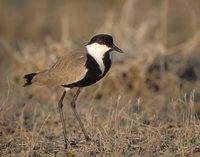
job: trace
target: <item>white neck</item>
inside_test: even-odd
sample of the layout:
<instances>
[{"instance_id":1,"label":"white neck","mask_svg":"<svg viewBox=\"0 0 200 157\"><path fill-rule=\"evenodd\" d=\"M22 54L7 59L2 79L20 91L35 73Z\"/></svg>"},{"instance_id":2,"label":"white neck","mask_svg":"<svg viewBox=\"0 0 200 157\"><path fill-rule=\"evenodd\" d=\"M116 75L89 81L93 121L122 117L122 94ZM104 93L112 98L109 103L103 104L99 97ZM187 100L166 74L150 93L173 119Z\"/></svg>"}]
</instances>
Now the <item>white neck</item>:
<instances>
[{"instance_id":1,"label":"white neck","mask_svg":"<svg viewBox=\"0 0 200 157\"><path fill-rule=\"evenodd\" d=\"M91 44L86 46L86 47L89 54L96 60L99 65L101 72L102 72L101 75L104 73L105 67L103 62L103 58L106 52L110 50L112 48L107 47L109 46L98 44L99 43L95 43Z\"/></svg>"}]
</instances>

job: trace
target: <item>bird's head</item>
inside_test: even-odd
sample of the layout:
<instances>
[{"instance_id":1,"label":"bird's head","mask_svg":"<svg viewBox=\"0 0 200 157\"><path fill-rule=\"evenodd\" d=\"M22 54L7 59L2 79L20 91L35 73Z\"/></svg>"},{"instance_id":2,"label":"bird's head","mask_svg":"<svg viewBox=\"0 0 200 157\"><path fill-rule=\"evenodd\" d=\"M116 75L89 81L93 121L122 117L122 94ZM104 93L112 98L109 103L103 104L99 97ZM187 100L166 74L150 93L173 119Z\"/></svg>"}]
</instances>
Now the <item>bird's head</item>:
<instances>
[{"instance_id":1,"label":"bird's head","mask_svg":"<svg viewBox=\"0 0 200 157\"><path fill-rule=\"evenodd\" d=\"M113 43L113 39L111 35L105 34L98 34L100 35L95 35L86 46L89 51L97 53L105 53L109 51L116 51L121 53L124 52Z\"/></svg>"}]
</instances>

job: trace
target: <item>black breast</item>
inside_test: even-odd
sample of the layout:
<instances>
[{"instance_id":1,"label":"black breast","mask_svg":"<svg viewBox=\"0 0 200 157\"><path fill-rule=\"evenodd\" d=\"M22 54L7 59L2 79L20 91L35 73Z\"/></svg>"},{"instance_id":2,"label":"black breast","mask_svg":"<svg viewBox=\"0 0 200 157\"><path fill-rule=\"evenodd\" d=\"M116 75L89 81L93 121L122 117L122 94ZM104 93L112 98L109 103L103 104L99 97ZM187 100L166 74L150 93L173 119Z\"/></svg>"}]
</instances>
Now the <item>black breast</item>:
<instances>
[{"instance_id":1,"label":"black breast","mask_svg":"<svg viewBox=\"0 0 200 157\"><path fill-rule=\"evenodd\" d=\"M106 52L104 56L103 61L105 68L104 72L105 73L101 74L101 71L98 64L94 58L90 55L88 53L87 57L87 61L85 65L88 70L85 77L81 80L68 85L64 85L64 87L71 87L69 88L78 87L82 87L91 85L95 83L105 76L106 74L109 70L111 66L111 59L109 55L110 51L109 51L107 52Z\"/></svg>"}]
</instances>

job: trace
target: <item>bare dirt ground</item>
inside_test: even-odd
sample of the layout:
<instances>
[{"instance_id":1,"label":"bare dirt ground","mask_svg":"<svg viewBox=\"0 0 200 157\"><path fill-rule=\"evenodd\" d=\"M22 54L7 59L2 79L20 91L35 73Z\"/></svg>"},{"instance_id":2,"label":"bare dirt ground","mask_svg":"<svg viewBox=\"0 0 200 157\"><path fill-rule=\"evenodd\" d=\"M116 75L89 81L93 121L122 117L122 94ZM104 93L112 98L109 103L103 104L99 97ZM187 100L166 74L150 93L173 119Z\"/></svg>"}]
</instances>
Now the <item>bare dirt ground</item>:
<instances>
[{"instance_id":1,"label":"bare dirt ground","mask_svg":"<svg viewBox=\"0 0 200 157\"><path fill-rule=\"evenodd\" d=\"M54 156L117 156L172 156L176 157L187 156L200 156L200 61L200 2L194 0L188 1L176 0L172 2L167 0L160 1L148 0L105 1L100 2L86 0L85 2L67 1L31 1L27 2L22 0L10 1L0 1L0 96L0 156L29 156L33 157ZM83 134L71 110L69 103L76 89L70 91L65 99L64 104L65 121L67 126L67 135L69 139L69 152L64 151L62 130L57 107L57 103L63 91L62 87L45 87L33 86L26 88L22 87L24 74L43 69L56 61L59 57L84 44L96 33L108 33L113 35L116 44L125 51L124 55L113 53L113 64L109 73L103 80L93 86L82 89L77 105L78 111L92 140L91 142L85 142Z\"/></svg>"}]
</instances>

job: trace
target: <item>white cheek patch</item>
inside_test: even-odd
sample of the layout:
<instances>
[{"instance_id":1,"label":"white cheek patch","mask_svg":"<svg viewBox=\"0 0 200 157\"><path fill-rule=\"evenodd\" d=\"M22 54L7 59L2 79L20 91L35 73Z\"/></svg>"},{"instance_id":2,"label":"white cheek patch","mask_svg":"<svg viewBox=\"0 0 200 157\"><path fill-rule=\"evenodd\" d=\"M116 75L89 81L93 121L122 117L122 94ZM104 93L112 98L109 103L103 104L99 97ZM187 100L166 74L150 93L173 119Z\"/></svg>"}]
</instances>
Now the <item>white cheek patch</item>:
<instances>
[{"instance_id":1,"label":"white cheek patch","mask_svg":"<svg viewBox=\"0 0 200 157\"><path fill-rule=\"evenodd\" d=\"M105 53L111 49L112 48L107 47L106 45L102 45L97 43L92 43L94 44L88 45L86 47L87 49L89 54L95 59L98 64L101 71L101 75L103 74L105 70L105 66L103 62L103 58ZM112 57L110 56L109 56L110 58Z\"/></svg>"}]
</instances>

